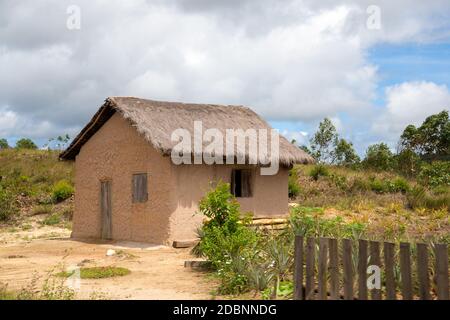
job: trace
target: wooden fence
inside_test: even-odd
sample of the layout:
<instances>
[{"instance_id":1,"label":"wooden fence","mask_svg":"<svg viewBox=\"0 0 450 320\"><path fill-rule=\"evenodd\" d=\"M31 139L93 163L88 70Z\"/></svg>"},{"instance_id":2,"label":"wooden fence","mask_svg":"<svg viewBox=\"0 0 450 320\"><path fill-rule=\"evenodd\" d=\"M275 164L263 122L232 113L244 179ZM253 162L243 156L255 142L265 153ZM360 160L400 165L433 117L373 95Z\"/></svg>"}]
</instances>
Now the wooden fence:
<instances>
[{"instance_id":1,"label":"wooden fence","mask_svg":"<svg viewBox=\"0 0 450 320\"><path fill-rule=\"evenodd\" d=\"M297 235L295 239L294 299L321 299L368 300L370 295L370 299L375 300L385 299L389 300L402 299L407 300L416 299L427 300L432 299L449 300L449 269L447 244L435 244L430 250L427 244L419 243L413 246L409 243L400 243L399 248L393 243L362 240L354 241L346 239L341 240L326 238L304 238ZM381 286L368 290L367 284L368 276L372 280L374 266L379 266Z\"/></svg>"}]
</instances>

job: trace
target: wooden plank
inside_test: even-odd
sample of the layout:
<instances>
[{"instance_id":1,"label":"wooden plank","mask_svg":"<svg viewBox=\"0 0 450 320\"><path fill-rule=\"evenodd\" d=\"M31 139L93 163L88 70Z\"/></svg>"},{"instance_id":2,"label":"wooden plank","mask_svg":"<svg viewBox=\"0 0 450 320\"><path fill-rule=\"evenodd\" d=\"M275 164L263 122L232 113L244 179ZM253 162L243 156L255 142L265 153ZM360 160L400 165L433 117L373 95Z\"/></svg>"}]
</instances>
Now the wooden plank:
<instances>
[{"instance_id":1,"label":"wooden plank","mask_svg":"<svg viewBox=\"0 0 450 320\"><path fill-rule=\"evenodd\" d=\"M295 236L295 244L294 267L294 300L304 300L303 287L303 258L304 252L303 248L304 242L304 238L301 236Z\"/></svg>"},{"instance_id":2,"label":"wooden plank","mask_svg":"<svg viewBox=\"0 0 450 320\"><path fill-rule=\"evenodd\" d=\"M343 270L344 276L343 274L344 284L344 300L353 300L353 278L352 255L352 244L351 240L347 239L343 239Z\"/></svg>"},{"instance_id":3,"label":"wooden plank","mask_svg":"<svg viewBox=\"0 0 450 320\"><path fill-rule=\"evenodd\" d=\"M176 248L187 248L195 246L199 241L199 239L190 239L188 240L174 240L172 244L173 247Z\"/></svg>"},{"instance_id":4,"label":"wooden plank","mask_svg":"<svg viewBox=\"0 0 450 320\"><path fill-rule=\"evenodd\" d=\"M370 265L377 266L381 269L380 248L380 243L375 241L370 241ZM381 289L382 288L378 289L375 288L371 290L371 299L374 300L381 300Z\"/></svg>"},{"instance_id":5,"label":"wooden plank","mask_svg":"<svg viewBox=\"0 0 450 320\"><path fill-rule=\"evenodd\" d=\"M309 238L307 239L306 248L306 273L305 294L305 298L308 300L314 299L314 279L315 257L315 239L313 238Z\"/></svg>"},{"instance_id":6,"label":"wooden plank","mask_svg":"<svg viewBox=\"0 0 450 320\"><path fill-rule=\"evenodd\" d=\"M429 280L428 267L428 252L427 245L422 243L417 243L417 269L419 284L419 296L421 300L431 300Z\"/></svg>"},{"instance_id":7,"label":"wooden plank","mask_svg":"<svg viewBox=\"0 0 450 320\"><path fill-rule=\"evenodd\" d=\"M198 269L210 269L212 268L212 264L210 261L196 260L188 260L184 262L184 266L185 268Z\"/></svg>"},{"instance_id":8,"label":"wooden plank","mask_svg":"<svg viewBox=\"0 0 450 320\"><path fill-rule=\"evenodd\" d=\"M326 268L327 270L328 248L328 238L320 238L319 241L318 274L318 295L320 300L327 300L327 275Z\"/></svg>"},{"instance_id":9,"label":"wooden plank","mask_svg":"<svg viewBox=\"0 0 450 320\"><path fill-rule=\"evenodd\" d=\"M400 243L400 261L401 285L403 300L413 300L412 279L411 263L410 254L410 243Z\"/></svg>"},{"instance_id":10,"label":"wooden plank","mask_svg":"<svg viewBox=\"0 0 450 320\"><path fill-rule=\"evenodd\" d=\"M386 285L385 283L386 289L386 300L396 300L396 285L394 272L395 246L393 243L384 242L384 258Z\"/></svg>"},{"instance_id":11,"label":"wooden plank","mask_svg":"<svg viewBox=\"0 0 450 320\"><path fill-rule=\"evenodd\" d=\"M435 268L437 287L437 294L439 300L449 300L449 273L448 254L447 245L443 244L435 244L435 253L436 259Z\"/></svg>"},{"instance_id":12,"label":"wooden plank","mask_svg":"<svg viewBox=\"0 0 450 320\"><path fill-rule=\"evenodd\" d=\"M329 239L329 260L330 282L330 299L335 300L339 299L339 278L338 255L338 244L337 239Z\"/></svg>"},{"instance_id":13,"label":"wooden plank","mask_svg":"<svg viewBox=\"0 0 450 320\"><path fill-rule=\"evenodd\" d=\"M100 203L101 201L101 220L102 218L101 225L101 239L112 239L112 212L111 189L111 181L102 181L101 184L100 196L101 198Z\"/></svg>"},{"instance_id":14,"label":"wooden plank","mask_svg":"<svg viewBox=\"0 0 450 320\"><path fill-rule=\"evenodd\" d=\"M367 287L367 267L368 257L367 250L368 242L365 240L359 240L358 255L358 300L368 300Z\"/></svg>"}]
</instances>

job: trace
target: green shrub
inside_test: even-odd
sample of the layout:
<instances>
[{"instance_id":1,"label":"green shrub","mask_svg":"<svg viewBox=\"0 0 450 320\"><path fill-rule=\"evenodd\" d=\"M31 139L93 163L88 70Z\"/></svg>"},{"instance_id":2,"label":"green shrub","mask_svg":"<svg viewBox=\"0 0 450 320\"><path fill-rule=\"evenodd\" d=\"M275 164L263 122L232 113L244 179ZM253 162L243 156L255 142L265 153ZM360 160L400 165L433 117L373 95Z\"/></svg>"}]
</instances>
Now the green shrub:
<instances>
[{"instance_id":1,"label":"green shrub","mask_svg":"<svg viewBox=\"0 0 450 320\"><path fill-rule=\"evenodd\" d=\"M19 210L16 204L16 200L12 192L2 188L0 184L0 221L5 221L9 219L13 216L17 214L18 214Z\"/></svg>"},{"instance_id":2,"label":"green shrub","mask_svg":"<svg viewBox=\"0 0 450 320\"><path fill-rule=\"evenodd\" d=\"M31 139L27 138L22 138L16 142L16 148L19 149L37 149L37 146Z\"/></svg>"},{"instance_id":3,"label":"green shrub","mask_svg":"<svg viewBox=\"0 0 450 320\"><path fill-rule=\"evenodd\" d=\"M314 166L309 173L310 177L312 177L316 182L321 176L326 177L324 176L329 176L329 172L326 166L321 164L317 164L319 165Z\"/></svg>"},{"instance_id":4,"label":"green shrub","mask_svg":"<svg viewBox=\"0 0 450 320\"><path fill-rule=\"evenodd\" d=\"M60 222L61 224L61 215L59 214L52 214L45 218L42 222L42 224L50 226L59 224Z\"/></svg>"},{"instance_id":5,"label":"green shrub","mask_svg":"<svg viewBox=\"0 0 450 320\"><path fill-rule=\"evenodd\" d=\"M290 170L288 180L288 194L289 198L293 199L297 197L300 192L300 186L299 186L297 173L295 169L291 169L293 170Z\"/></svg>"},{"instance_id":6,"label":"green shrub","mask_svg":"<svg viewBox=\"0 0 450 320\"><path fill-rule=\"evenodd\" d=\"M417 208L440 209L445 208L445 207L450 211L450 193L431 193L421 186L417 186L408 192L407 197L408 203L410 207L414 209Z\"/></svg>"},{"instance_id":7,"label":"green shrub","mask_svg":"<svg viewBox=\"0 0 450 320\"><path fill-rule=\"evenodd\" d=\"M93 279L108 278L120 276L124 276L130 274L131 271L127 268L119 267L105 266L107 267L86 267L80 268L80 279ZM75 272L64 272L57 273L58 276L63 277L69 277Z\"/></svg>"},{"instance_id":8,"label":"green shrub","mask_svg":"<svg viewBox=\"0 0 450 320\"><path fill-rule=\"evenodd\" d=\"M52 190L52 195L55 202L59 202L67 199L72 196L74 192L74 188L73 187L69 182L65 180L62 180L57 183L54 186Z\"/></svg>"},{"instance_id":9,"label":"green shrub","mask_svg":"<svg viewBox=\"0 0 450 320\"><path fill-rule=\"evenodd\" d=\"M379 170L392 170L395 166L395 159L393 154L385 143L380 143L378 144L370 145L367 150L365 158L363 161L364 166L368 168Z\"/></svg>"},{"instance_id":10,"label":"green shrub","mask_svg":"<svg viewBox=\"0 0 450 320\"><path fill-rule=\"evenodd\" d=\"M423 185L431 187L444 186L450 186L450 161L437 161L430 164L423 166L419 174L419 180Z\"/></svg>"},{"instance_id":11,"label":"green shrub","mask_svg":"<svg viewBox=\"0 0 450 320\"><path fill-rule=\"evenodd\" d=\"M210 220L205 221L200 232L202 237L196 250L210 261L215 269L221 281L220 292L236 294L245 291L248 287L248 280L245 274L246 268L246 258L251 252L250 248L257 242L257 234L246 226L246 220L240 221L240 211L239 204L231 193L229 184L219 182L215 188L209 191L199 204L200 213L206 216Z\"/></svg>"},{"instance_id":12,"label":"green shrub","mask_svg":"<svg viewBox=\"0 0 450 320\"><path fill-rule=\"evenodd\" d=\"M369 181L366 179L361 178L359 177L355 177L351 184L350 189L353 191L359 191L361 192L370 190L371 188Z\"/></svg>"}]
</instances>

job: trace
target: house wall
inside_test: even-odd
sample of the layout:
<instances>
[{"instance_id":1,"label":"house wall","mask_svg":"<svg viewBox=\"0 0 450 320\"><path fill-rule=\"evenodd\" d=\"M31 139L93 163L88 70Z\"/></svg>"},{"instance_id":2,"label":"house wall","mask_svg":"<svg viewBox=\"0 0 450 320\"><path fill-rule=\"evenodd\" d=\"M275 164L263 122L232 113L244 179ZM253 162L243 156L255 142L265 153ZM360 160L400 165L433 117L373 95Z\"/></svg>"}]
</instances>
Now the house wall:
<instances>
[{"instance_id":1,"label":"house wall","mask_svg":"<svg viewBox=\"0 0 450 320\"><path fill-rule=\"evenodd\" d=\"M170 240L191 239L196 237L195 229L200 226L203 218L200 214L194 214L198 209L198 204L200 200L210 188L210 182L220 180L230 183L231 179L231 172L233 168L250 168L243 166L221 165L212 166L202 165L181 165L177 166L173 165L173 170L177 187L177 208L170 218ZM284 214L288 212L288 169L280 167L279 174L271 176L261 176L258 168L253 167L253 193L252 197L246 198L238 198L242 212L251 212L256 216L270 216Z\"/></svg>"},{"instance_id":2,"label":"house wall","mask_svg":"<svg viewBox=\"0 0 450 320\"><path fill-rule=\"evenodd\" d=\"M170 161L149 145L126 120L116 113L84 145L76 158L75 171L75 208L73 222L73 237L86 238L101 238L100 187L100 181L110 179L112 183L112 237L116 240L127 240L157 243L163 243L169 238L169 216L177 207L173 191L172 168ZM144 203L132 203L132 173L147 173L149 200Z\"/></svg>"}]
</instances>

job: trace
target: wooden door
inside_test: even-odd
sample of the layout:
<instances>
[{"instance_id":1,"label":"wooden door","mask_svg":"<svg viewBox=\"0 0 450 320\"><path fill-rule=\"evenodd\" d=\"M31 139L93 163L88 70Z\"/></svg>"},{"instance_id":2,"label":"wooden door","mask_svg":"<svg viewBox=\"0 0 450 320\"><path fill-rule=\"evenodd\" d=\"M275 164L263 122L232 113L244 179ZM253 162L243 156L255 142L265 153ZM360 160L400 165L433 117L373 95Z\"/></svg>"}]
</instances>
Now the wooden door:
<instances>
[{"instance_id":1,"label":"wooden door","mask_svg":"<svg viewBox=\"0 0 450 320\"><path fill-rule=\"evenodd\" d=\"M111 203L112 205L111 196L111 181L102 181L101 184L101 239L112 239L112 208Z\"/></svg>"}]
</instances>

